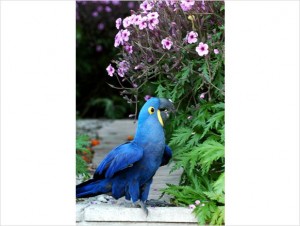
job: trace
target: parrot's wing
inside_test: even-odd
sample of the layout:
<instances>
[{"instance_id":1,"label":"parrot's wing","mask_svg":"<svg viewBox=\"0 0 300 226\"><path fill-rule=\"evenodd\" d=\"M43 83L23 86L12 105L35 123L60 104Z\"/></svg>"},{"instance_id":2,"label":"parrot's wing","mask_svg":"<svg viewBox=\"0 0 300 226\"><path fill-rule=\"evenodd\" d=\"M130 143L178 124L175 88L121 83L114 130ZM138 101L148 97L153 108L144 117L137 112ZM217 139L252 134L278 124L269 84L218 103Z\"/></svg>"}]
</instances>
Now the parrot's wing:
<instances>
[{"instance_id":1,"label":"parrot's wing","mask_svg":"<svg viewBox=\"0 0 300 226\"><path fill-rule=\"evenodd\" d=\"M162 162L160 166L164 166L164 165L168 164L168 163L172 156L172 152L171 148L167 145L166 144L165 149L163 155Z\"/></svg>"},{"instance_id":2,"label":"parrot's wing","mask_svg":"<svg viewBox=\"0 0 300 226\"><path fill-rule=\"evenodd\" d=\"M133 142L128 142L126 143L121 145L112 150L104 159L98 167L96 171L95 170L94 178L99 178L104 177L104 173L106 178L111 178L115 173L124 169L131 166L131 164L132 164L141 159L143 155L143 149L139 146Z\"/></svg>"}]
</instances>

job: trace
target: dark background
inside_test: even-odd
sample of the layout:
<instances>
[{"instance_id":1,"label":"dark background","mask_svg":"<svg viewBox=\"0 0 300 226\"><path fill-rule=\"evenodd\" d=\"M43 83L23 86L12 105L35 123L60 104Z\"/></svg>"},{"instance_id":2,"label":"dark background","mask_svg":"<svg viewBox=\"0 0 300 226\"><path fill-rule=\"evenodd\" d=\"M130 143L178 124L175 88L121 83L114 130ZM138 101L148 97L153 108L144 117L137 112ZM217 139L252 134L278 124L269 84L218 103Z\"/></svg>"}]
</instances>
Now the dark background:
<instances>
[{"instance_id":1,"label":"dark background","mask_svg":"<svg viewBox=\"0 0 300 226\"><path fill-rule=\"evenodd\" d=\"M84 1L76 2L76 114L77 118L98 118L102 117L111 118L127 118L129 114L134 113L134 106L129 105L119 94L119 90L111 88L107 83L117 85L117 80L107 75L106 68L115 57L119 50L114 47L114 37L118 31L114 24L117 18L123 18L130 15L130 10L138 9L138 2L120 1L114 1Z\"/></svg>"}]
</instances>

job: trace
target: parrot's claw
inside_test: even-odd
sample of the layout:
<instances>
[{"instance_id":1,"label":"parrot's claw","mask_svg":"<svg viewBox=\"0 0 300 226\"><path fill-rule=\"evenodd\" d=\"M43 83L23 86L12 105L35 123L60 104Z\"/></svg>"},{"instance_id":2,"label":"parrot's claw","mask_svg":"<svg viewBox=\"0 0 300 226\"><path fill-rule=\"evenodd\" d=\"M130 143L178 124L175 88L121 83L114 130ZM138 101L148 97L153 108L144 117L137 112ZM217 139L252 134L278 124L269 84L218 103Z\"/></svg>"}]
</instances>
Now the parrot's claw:
<instances>
[{"instance_id":1,"label":"parrot's claw","mask_svg":"<svg viewBox=\"0 0 300 226\"><path fill-rule=\"evenodd\" d=\"M148 216L148 212L149 212L144 202L143 201L139 201L138 204L139 204L141 208L144 212L146 214L146 218Z\"/></svg>"}]
</instances>

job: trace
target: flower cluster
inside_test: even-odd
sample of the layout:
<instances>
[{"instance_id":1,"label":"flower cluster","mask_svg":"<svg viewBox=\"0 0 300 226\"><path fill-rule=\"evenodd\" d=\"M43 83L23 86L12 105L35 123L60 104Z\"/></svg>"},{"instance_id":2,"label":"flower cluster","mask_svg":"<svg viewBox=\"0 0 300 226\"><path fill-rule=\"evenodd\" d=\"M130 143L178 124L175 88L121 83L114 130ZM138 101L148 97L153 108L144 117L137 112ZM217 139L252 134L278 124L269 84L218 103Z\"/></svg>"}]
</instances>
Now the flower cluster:
<instances>
[{"instance_id":1,"label":"flower cluster","mask_svg":"<svg viewBox=\"0 0 300 226\"><path fill-rule=\"evenodd\" d=\"M220 23L217 18L212 19L212 17L207 15L213 14L213 3L209 2L190 0L168 0L164 1L158 0L145 0L139 5L139 9L135 10L131 10L131 15L124 18L119 18L115 21L115 25L118 30L114 40L114 47L122 49L121 58L111 63L107 68L107 72L109 76L116 75L123 78L122 81L129 83L131 87L138 89L147 81L149 77L156 76L155 70L160 70L160 74L164 73L169 78L175 82L173 72L179 71L184 67L181 63L182 59L196 59L203 60L218 56L221 48L220 43L216 39L215 31L205 32L210 27L202 23L207 20L210 24L215 22ZM198 97L203 100L206 90L201 89ZM158 62L165 62L159 65ZM120 88L125 86L122 83ZM203 17L207 17L205 21Z\"/></svg>"},{"instance_id":2,"label":"flower cluster","mask_svg":"<svg viewBox=\"0 0 300 226\"><path fill-rule=\"evenodd\" d=\"M116 28L119 29L120 29L121 23L125 29L126 28L132 25L136 27L138 27L139 30L142 30L148 27L150 30L154 30L158 24L159 22L159 18L158 20L159 15L157 12L153 12L149 13L145 12L141 12L141 14L133 14L123 19L119 18L116 21Z\"/></svg>"},{"instance_id":3,"label":"flower cluster","mask_svg":"<svg viewBox=\"0 0 300 226\"><path fill-rule=\"evenodd\" d=\"M142 54L150 55L145 57L146 62L135 62L137 60L132 58L125 60L134 62L131 62L134 69L139 68L139 65L145 65L153 62L153 53L151 54L148 50L153 49L157 52L162 52L164 50L175 52L177 52L181 49L190 49L184 45L192 45L198 43L198 45L194 47L194 53L198 55L198 57L203 57L209 54L209 44L205 42L205 38L199 36L199 29L202 27L194 27L198 18L192 13L198 13L206 10L204 1L198 2L194 0L172 0L162 1L146 0L140 4L139 10L135 11L131 11L131 15L124 18L125 19L119 18L115 21L117 30L119 30L115 37L114 44L115 47L123 46L124 54L132 55L134 52L138 55ZM181 20L173 17L166 18L166 13L174 12L177 15L180 11L184 13L189 10L188 21ZM184 30L181 31L181 27L187 27L187 26L191 27L191 30L186 32L182 37ZM120 76L123 77L130 68L126 70L121 69L122 73L116 73ZM169 19L170 28L166 31L166 19ZM213 52L218 55L219 50L215 48ZM164 24L160 25L160 20L163 19ZM131 83L136 83L136 81L131 81ZM111 72L107 73L111 76ZM161 15L163 18L160 19ZM169 34L168 36L164 34ZM143 57L139 59L142 60Z\"/></svg>"},{"instance_id":4,"label":"flower cluster","mask_svg":"<svg viewBox=\"0 0 300 226\"><path fill-rule=\"evenodd\" d=\"M129 70L130 65L129 62L128 62L124 60L120 62L119 61L118 68L117 72L120 77L124 77L125 73Z\"/></svg>"},{"instance_id":5,"label":"flower cluster","mask_svg":"<svg viewBox=\"0 0 300 226\"><path fill-rule=\"evenodd\" d=\"M131 32L126 29L125 30L121 29L117 34L115 37L115 41L114 46L117 47L120 45L124 45L129 39L130 33Z\"/></svg>"}]
</instances>

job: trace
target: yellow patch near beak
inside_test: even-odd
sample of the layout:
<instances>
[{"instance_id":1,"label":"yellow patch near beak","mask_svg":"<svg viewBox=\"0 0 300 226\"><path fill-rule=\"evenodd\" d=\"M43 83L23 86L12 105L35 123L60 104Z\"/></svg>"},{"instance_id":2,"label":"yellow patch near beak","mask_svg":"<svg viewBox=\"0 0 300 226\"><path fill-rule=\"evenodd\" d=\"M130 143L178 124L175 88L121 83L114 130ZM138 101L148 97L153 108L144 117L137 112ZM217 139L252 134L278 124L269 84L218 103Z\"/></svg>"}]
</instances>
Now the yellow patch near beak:
<instances>
[{"instance_id":1,"label":"yellow patch near beak","mask_svg":"<svg viewBox=\"0 0 300 226\"><path fill-rule=\"evenodd\" d=\"M161 115L160 110L157 110L157 116L159 121L162 126L164 126L164 125Z\"/></svg>"}]
</instances>

